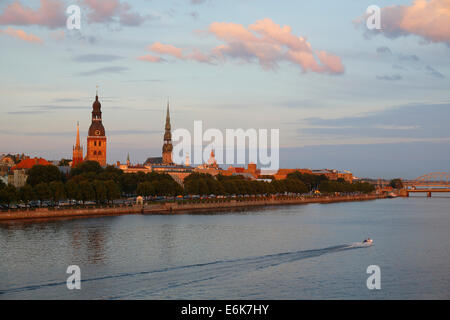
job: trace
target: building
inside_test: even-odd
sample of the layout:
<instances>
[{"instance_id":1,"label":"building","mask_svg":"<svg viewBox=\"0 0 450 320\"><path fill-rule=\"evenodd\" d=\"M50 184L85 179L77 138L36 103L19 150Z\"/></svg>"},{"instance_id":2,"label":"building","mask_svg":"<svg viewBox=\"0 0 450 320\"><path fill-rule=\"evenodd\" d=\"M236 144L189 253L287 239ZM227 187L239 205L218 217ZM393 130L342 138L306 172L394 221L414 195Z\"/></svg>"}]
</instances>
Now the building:
<instances>
[{"instance_id":1,"label":"building","mask_svg":"<svg viewBox=\"0 0 450 320\"><path fill-rule=\"evenodd\" d=\"M97 161L102 167L106 167L106 152L107 140L104 127L102 123L102 119L101 104L98 98L98 91L97 93L92 108L92 120L91 124L89 128L87 140L87 152L84 160Z\"/></svg>"},{"instance_id":2,"label":"building","mask_svg":"<svg viewBox=\"0 0 450 320\"><path fill-rule=\"evenodd\" d=\"M246 170L244 167L235 167L231 166L226 169L228 170L221 170L220 174L227 176L235 175L239 175L249 179L254 180L258 179L261 174L261 170L257 168L256 164L254 163L249 163Z\"/></svg>"},{"instance_id":3,"label":"building","mask_svg":"<svg viewBox=\"0 0 450 320\"><path fill-rule=\"evenodd\" d=\"M353 179L353 174L348 171L343 172L333 169L321 169L317 170L305 169L279 169L275 175L274 173L274 180L282 180L286 179L288 175L292 173L297 172L304 174L324 175L330 180L334 180L343 179L347 182L352 183Z\"/></svg>"},{"instance_id":4,"label":"building","mask_svg":"<svg viewBox=\"0 0 450 320\"><path fill-rule=\"evenodd\" d=\"M172 153L173 149L171 137L171 128L169 108L169 102L167 108L164 137L162 151L162 157L149 157L144 164L139 164L133 165L131 162L128 154L126 163L124 164L117 162L116 167L120 169L125 173L136 173L140 172L147 173L153 172L169 174L175 181L182 185L185 178L191 174L195 170L192 167L184 165L180 165L173 163Z\"/></svg>"},{"instance_id":5,"label":"building","mask_svg":"<svg viewBox=\"0 0 450 320\"><path fill-rule=\"evenodd\" d=\"M131 164L130 157L128 153L126 164L122 164L118 161L116 165L116 167L120 169L125 173L137 173L139 172L148 173L152 172L152 168L151 165L146 165L148 164L142 165L141 164L133 165Z\"/></svg>"},{"instance_id":6,"label":"building","mask_svg":"<svg viewBox=\"0 0 450 320\"><path fill-rule=\"evenodd\" d=\"M274 173L274 179L277 180L282 180L286 179L288 175L292 173L297 172L304 174L306 173L308 174L312 174L312 171L309 169L279 169L275 175Z\"/></svg>"},{"instance_id":7,"label":"building","mask_svg":"<svg viewBox=\"0 0 450 320\"><path fill-rule=\"evenodd\" d=\"M222 170L219 167L215 158L215 153L213 149L212 149L210 154L210 158L208 159L207 163L199 165L198 167L194 169L195 172L209 174L213 176L220 174ZM187 156L186 162L189 162L188 158Z\"/></svg>"},{"instance_id":8,"label":"building","mask_svg":"<svg viewBox=\"0 0 450 320\"><path fill-rule=\"evenodd\" d=\"M6 184L8 183L7 180L7 174L9 173L11 166L12 168L15 164L14 160L11 156L3 155L1 156L0 157L0 176L6 176Z\"/></svg>"},{"instance_id":9,"label":"building","mask_svg":"<svg viewBox=\"0 0 450 320\"><path fill-rule=\"evenodd\" d=\"M11 167L15 165L15 161L14 160L11 156L7 155L2 155L0 158L0 165L3 166Z\"/></svg>"},{"instance_id":10,"label":"building","mask_svg":"<svg viewBox=\"0 0 450 320\"><path fill-rule=\"evenodd\" d=\"M168 165L172 165L173 163L172 155L173 147L171 139L171 126L170 122L169 105L169 101L167 104L167 110L165 128L164 141L162 151L162 160L163 164Z\"/></svg>"},{"instance_id":11,"label":"building","mask_svg":"<svg viewBox=\"0 0 450 320\"><path fill-rule=\"evenodd\" d=\"M77 145L73 146L73 154L71 166L72 168L83 162L83 149L81 145L80 144L79 127L79 123L77 121L77 127L76 144Z\"/></svg>"},{"instance_id":12,"label":"building","mask_svg":"<svg viewBox=\"0 0 450 320\"><path fill-rule=\"evenodd\" d=\"M26 172L28 171L24 169L15 169L17 170L13 170L9 176L8 174L8 184L10 184L17 188L20 188L24 186L28 177L28 176Z\"/></svg>"},{"instance_id":13,"label":"building","mask_svg":"<svg viewBox=\"0 0 450 320\"><path fill-rule=\"evenodd\" d=\"M44 166L48 165L52 165L52 163L43 158L39 158L35 157L36 158L31 158L25 159L21 161L16 165L11 168L11 171L22 169L26 169L27 170L31 169L34 165L44 165Z\"/></svg>"},{"instance_id":14,"label":"building","mask_svg":"<svg viewBox=\"0 0 450 320\"><path fill-rule=\"evenodd\" d=\"M149 157L144 163L145 165L150 164L161 164L163 160L163 158L161 157Z\"/></svg>"},{"instance_id":15,"label":"building","mask_svg":"<svg viewBox=\"0 0 450 320\"><path fill-rule=\"evenodd\" d=\"M344 170L344 172L338 172L338 179L341 178L345 180L347 182L352 183L355 178L351 172L349 171Z\"/></svg>"},{"instance_id":16,"label":"building","mask_svg":"<svg viewBox=\"0 0 450 320\"><path fill-rule=\"evenodd\" d=\"M343 172L333 169L321 169L319 170L312 170L313 174L320 175L324 175L330 180L334 180L343 179L347 182L352 183L353 181L353 175L350 171Z\"/></svg>"},{"instance_id":17,"label":"building","mask_svg":"<svg viewBox=\"0 0 450 320\"><path fill-rule=\"evenodd\" d=\"M18 188L23 187L26 183L27 177L28 177L27 173L29 169L36 165L42 165L46 166L48 165L52 165L52 163L42 158L38 158L26 158L21 161L16 165L12 167L8 176L8 183Z\"/></svg>"}]
</instances>

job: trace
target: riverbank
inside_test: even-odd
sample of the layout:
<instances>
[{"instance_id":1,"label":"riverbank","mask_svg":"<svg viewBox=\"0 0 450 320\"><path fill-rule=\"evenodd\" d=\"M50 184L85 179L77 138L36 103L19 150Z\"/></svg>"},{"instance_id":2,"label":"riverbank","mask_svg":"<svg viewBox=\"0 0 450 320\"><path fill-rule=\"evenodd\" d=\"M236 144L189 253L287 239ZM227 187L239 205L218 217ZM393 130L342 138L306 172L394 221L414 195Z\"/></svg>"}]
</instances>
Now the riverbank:
<instances>
[{"instance_id":1,"label":"riverbank","mask_svg":"<svg viewBox=\"0 0 450 320\"><path fill-rule=\"evenodd\" d=\"M290 197L266 198L228 199L211 199L200 202L172 202L157 204L150 204L127 206L110 206L99 208L65 208L51 209L47 208L29 209L18 211L8 211L0 213L0 221L27 219L56 218L71 217L91 217L120 215L137 214L171 214L184 213L207 212L237 208L266 206L295 205L314 203L327 203L357 201L364 201L384 198L387 196L381 195L355 195L353 196L333 196L311 197Z\"/></svg>"}]
</instances>

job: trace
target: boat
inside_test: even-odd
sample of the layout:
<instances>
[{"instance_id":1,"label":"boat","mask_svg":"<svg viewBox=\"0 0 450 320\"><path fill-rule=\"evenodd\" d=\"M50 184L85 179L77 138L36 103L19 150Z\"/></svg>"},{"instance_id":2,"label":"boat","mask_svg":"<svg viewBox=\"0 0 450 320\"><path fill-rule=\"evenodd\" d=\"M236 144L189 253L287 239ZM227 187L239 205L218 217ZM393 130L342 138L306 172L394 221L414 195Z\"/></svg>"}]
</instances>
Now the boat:
<instances>
[{"instance_id":1,"label":"boat","mask_svg":"<svg viewBox=\"0 0 450 320\"><path fill-rule=\"evenodd\" d=\"M373 240L369 238L368 238L362 241L364 242L361 243L365 244L363 243L372 244L373 242Z\"/></svg>"}]
</instances>

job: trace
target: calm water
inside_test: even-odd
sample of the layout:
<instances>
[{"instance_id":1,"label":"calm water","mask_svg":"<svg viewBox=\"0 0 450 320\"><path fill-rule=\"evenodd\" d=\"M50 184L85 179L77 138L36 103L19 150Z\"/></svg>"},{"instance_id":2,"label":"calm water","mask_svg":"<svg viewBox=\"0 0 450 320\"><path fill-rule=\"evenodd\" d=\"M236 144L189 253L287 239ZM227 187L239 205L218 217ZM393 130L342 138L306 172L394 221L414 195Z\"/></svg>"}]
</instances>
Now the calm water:
<instances>
[{"instance_id":1,"label":"calm water","mask_svg":"<svg viewBox=\"0 0 450 320\"><path fill-rule=\"evenodd\" d=\"M362 202L290 206L234 212L218 212L213 214L128 216L0 224L0 299L297 299L377 299L450 298L450 197L413 197L408 199L391 199ZM381 269L381 290L368 290L366 286L366 267L377 264ZM67 265L80 265L82 279L81 290L67 290ZM369 235L376 243L369 247L353 245Z\"/></svg>"}]
</instances>

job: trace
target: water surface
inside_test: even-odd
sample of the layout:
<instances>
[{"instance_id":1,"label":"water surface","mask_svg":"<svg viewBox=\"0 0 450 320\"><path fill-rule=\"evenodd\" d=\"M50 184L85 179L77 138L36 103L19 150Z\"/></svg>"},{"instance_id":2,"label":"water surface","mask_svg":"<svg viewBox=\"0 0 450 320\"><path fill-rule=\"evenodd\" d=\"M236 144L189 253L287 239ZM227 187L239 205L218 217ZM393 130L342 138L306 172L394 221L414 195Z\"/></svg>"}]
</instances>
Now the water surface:
<instances>
[{"instance_id":1,"label":"water surface","mask_svg":"<svg viewBox=\"0 0 450 320\"><path fill-rule=\"evenodd\" d=\"M450 197L412 197L361 202L285 206L209 214L139 215L0 223L0 299L357 299L450 299ZM82 275L81 290L68 290L66 286L66 270L69 265L79 265ZM381 290L368 290L366 284L368 265L378 265L381 269ZM356 243L369 236L375 240L374 246L364 246Z\"/></svg>"}]
</instances>

